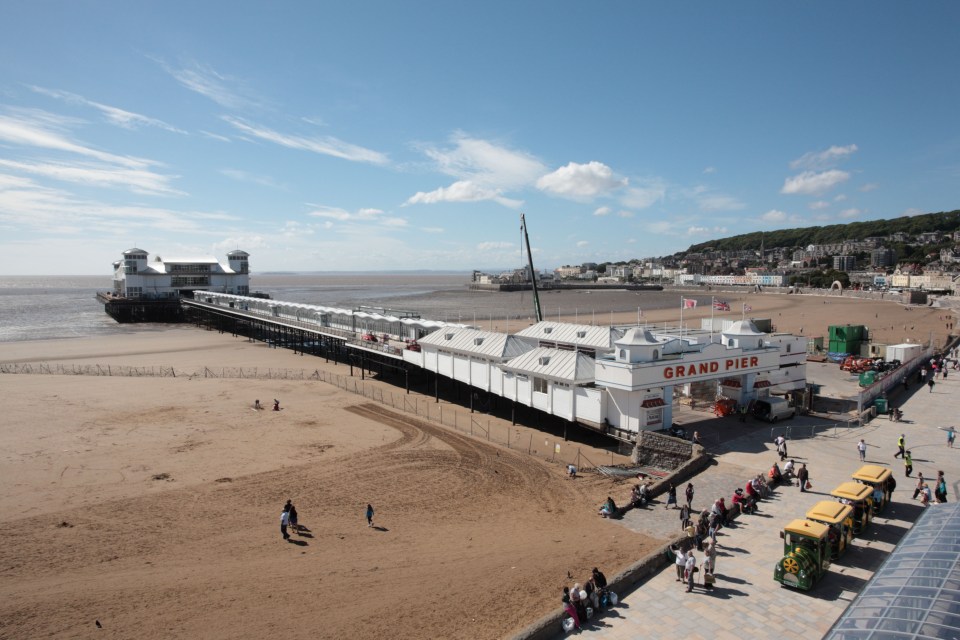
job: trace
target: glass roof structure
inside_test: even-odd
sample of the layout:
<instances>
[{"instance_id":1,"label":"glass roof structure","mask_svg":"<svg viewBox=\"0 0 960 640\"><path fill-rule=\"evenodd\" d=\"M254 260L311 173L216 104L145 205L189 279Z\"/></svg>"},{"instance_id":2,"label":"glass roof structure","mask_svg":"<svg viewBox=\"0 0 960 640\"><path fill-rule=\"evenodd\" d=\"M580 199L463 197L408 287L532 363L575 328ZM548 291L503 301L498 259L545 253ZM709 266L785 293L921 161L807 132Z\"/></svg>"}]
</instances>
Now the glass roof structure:
<instances>
[{"instance_id":1,"label":"glass roof structure","mask_svg":"<svg viewBox=\"0 0 960 640\"><path fill-rule=\"evenodd\" d=\"M929 506L825 636L823 640L879 640L960 639L960 504L940 504Z\"/></svg>"}]
</instances>

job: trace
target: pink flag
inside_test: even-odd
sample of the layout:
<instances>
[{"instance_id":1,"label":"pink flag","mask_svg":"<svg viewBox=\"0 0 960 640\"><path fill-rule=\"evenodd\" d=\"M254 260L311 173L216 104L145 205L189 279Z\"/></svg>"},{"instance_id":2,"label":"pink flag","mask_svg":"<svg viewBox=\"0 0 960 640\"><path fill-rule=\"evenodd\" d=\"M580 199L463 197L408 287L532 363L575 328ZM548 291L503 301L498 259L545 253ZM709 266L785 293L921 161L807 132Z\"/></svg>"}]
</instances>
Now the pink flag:
<instances>
[{"instance_id":1,"label":"pink flag","mask_svg":"<svg viewBox=\"0 0 960 640\"><path fill-rule=\"evenodd\" d=\"M752 311L752 307L750 305L744 304L743 308L744 312L748 312Z\"/></svg>"},{"instance_id":2,"label":"pink flag","mask_svg":"<svg viewBox=\"0 0 960 640\"><path fill-rule=\"evenodd\" d=\"M697 300L693 299L682 299L683 304L683 308L695 308L697 305Z\"/></svg>"}]
</instances>

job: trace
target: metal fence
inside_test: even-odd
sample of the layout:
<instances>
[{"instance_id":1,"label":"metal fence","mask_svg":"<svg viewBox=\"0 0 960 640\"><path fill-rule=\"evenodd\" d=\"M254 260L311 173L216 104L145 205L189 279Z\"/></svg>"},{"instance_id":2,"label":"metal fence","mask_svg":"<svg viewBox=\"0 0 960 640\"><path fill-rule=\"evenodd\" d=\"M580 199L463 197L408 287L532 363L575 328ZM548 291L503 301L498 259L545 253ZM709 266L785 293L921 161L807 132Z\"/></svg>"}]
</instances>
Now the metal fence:
<instances>
[{"instance_id":1,"label":"metal fence","mask_svg":"<svg viewBox=\"0 0 960 640\"><path fill-rule=\"evenodd\" d=\"M35 374L134 377L153 377L276 380L313 380L320 381L410 415L451 428L458 432L507 447L547 461L565 465L572 464L584 471L603 465L614 465L618 462L612 450L602 452L592 448L589 456L578 445L549 434L533 432L452 404L437 403L434 399L394 391L381 385L324 370L225 367L221 368L202 367L192 371L159 366L140 367L91 364L24 363L0 363L0 374Z\"/></svg>"}]
</instances>

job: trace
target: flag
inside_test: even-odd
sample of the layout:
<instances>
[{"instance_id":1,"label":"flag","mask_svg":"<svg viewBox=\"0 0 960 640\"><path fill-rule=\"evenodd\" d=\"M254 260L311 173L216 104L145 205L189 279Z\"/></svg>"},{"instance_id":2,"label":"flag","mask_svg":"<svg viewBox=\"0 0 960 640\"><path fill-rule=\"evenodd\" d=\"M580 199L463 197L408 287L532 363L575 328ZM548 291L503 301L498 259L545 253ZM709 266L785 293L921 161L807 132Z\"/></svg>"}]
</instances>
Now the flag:
<instances>
[{"instance_id":1,"label":"flag","mask_svg":"<svg viewBox=\"0 0 960 640\"><path fill-rule=\"evenodd\" d=\"M743 307L744 312L748 312L752 311L752 307L750 305L744 304Z\"/></svg>"},{"instance_id":2,"label":"flag","mask_svg":"<svg viewBox=\"0 0 960 640\"><path fill-rule=\"evenodd\" d=\"M726 311L730 311L730 305L725 301L718 300L714 300L713 305L713 310Z\"/></svg>"},{"instance_id":3,"label":"flag","mask_svg":"<svg viewBox=\"0 0 960 640\"><path fill-rule=\"evenodd\" d=\"M695 308L697 305L697 300L693 299L686 299L682 298L682 308Z\"/></svg>"}]
</instances>

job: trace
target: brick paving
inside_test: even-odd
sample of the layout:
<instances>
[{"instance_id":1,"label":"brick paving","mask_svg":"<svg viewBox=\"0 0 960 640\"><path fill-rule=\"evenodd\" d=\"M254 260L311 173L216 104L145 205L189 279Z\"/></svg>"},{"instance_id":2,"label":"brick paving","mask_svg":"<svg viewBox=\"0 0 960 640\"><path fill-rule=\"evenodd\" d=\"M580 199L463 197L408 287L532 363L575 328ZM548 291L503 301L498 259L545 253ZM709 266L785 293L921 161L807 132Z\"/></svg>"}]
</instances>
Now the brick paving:
<instances>
[{"instance_id":1,"label":"brick paving","mask_svg":"<svg viewBox=\"0 0 960 640\"><path fill-rule=\"evenodd\" d=\"M579 635L606 640L645 638L731 640L747 638L821 638L922 512L922 505L911 499L917 471L932 481L938 469L946 472L949 500L957 500L960 483L960 448L947 449L945 427L956 419L958 403L954 398L960 386L960 372L939 382L932 393L917 387L909 397L896 399L908 422L895 423L881 417L862 427L819 430L815 437L790 440L789 453L798 463L807 462L814 490L802 494L796 486L782 486L760 504L760 514L743 516L718 536L717 585L711 593L700 587L687 594L670 566L622 595L620 606L590 621ZM868 445L867 462L891 467L898 482L891 506L871 524L864 537L855 539L850 549L810 592L802 592L782 587L773 580L773 568L782 555L781 527L790 520L803 517L807 509L822 499L832 500L828 493L861 466L855 445L863 437ZM744 425L731 418L702 421L702 430L711 432L706 444L716 456L715 463L692 480L696 490L694 509L702 509L722 494L726 499L752 475L767 470L777 457L770 438L771 425L750 420ZM631 511L610 526L624 526L667 540L679 532L678 511L664 509L662 502L645 509ZM905 479L902 461L893 458L899 433L904 433L914 458L914 479ZM788 425L825 425L821 418L797 417ZM682 416L683 425L690 429L696 417L692 411ZM678 497L682 502L685 483L678 486Z\"/></svg>"}]
</instances>

